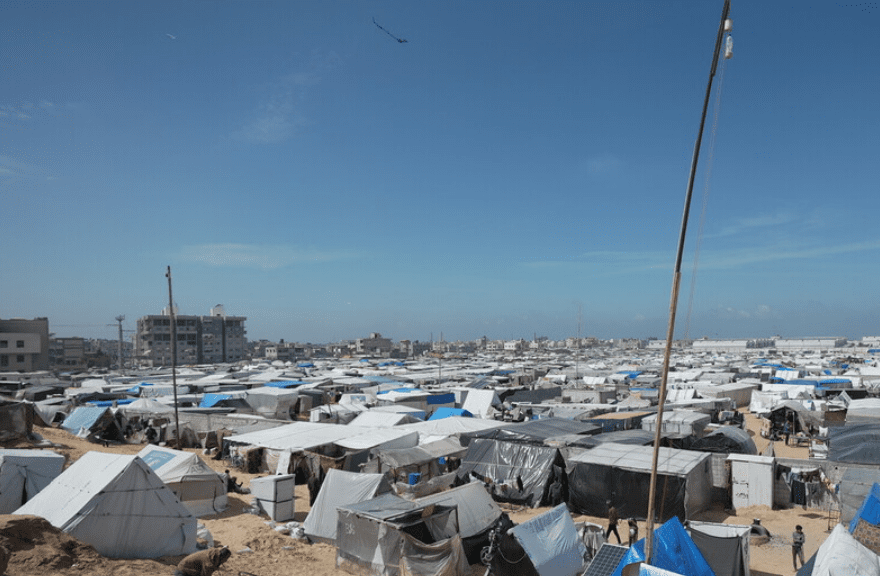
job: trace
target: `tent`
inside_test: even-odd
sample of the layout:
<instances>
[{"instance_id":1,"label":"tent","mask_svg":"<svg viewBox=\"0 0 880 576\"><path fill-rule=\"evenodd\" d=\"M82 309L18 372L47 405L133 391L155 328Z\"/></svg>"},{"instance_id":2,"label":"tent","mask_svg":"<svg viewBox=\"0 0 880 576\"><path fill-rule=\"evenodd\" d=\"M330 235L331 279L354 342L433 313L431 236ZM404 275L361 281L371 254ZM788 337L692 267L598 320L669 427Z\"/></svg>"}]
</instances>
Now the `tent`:
<instances>
[{"instance_id":1,"label":"tent","mask_svg":"<svg viewBox=\"0 0 880 576\"><path fill-rule=\"evenodd\" d=\"M557 477L564 482L564 461L557 448L485 438L476 438L471 441L457 471L459 478L467 480L471 474L490 483L493 496L498 501L522 503L535 507L546 504L550 484Z\"/></svg>"},{"instance_id":2,"label":"tent","mask_svg":"<svg viewBox=\"0 0 880 576\"><path fill-rule=\"evenodd\" d=\"M0 441L10 440L20 438L26 438L31 435L34 421L34 410L32 404L24 402L5 402L0 399Z\"/></svg>"},{"instance_id":3,"label":"tent","mask_svg":"<svg viewBox=\"0 0 880 576\"><path fill-rule=\"evenodd\" d=\"M461 435L462 445L467 446L472 439L479 438L488 438L500 440L528 442L541 444L549 438L573 434L587 435L598 434L601 430L600 426L589 422L576 421L562 418L541 418L541 419L509 424L502 424L491 429L466 433Z\"/></svg>"},{"instance_id":4,"label":"tent","mask_svg":"<svg viewBox=\"0 0 880 576\"><path fill-rule=\"evenodd\" d=\"M817 552L813 567L812 576L819 576L856 575L861 576L880 576L880 559L875 552L867 548L849 533L843 525L838 524L822 544Z\"/></svg>"},{"instance_id":5,"label":"tent","mask_svg":"<svg viewBox=\"0 0 880 576\"><path fill-rule=\"evenodd\" d=\"M830 435L827 443L829 447L827 458L830 461L842 463L879 465L880 461L880 424L859 424L829 429Z\"/></svg>"},{"instance_id":6,"label":"tent","mask_svg":"<svg viewBox=\"0 0 880 576\"><path fill-rule=\"evenodd\" d=\"M851 533L853 528L851 523L866 504L869 496L880 501L880 497L873 496L873 490L875 485L880 482L880 470L875 468L847 467L844 472L839 483L838 498L840 505L840 522L845 525L850 526Z\"/></svg>"},{"instance_id":7,"label":"tent","mask_svg":"<svg viewBox=\"0 0 880 576\"><path fill-rule=\"evenodd\" d=\"M294 408L299 397L299 392L295 389L268 385L246 391L245 400L254 410L258 414L266 418L272 419L291 420L291 412Z\"/></svg>"},{"instance_id":8,"label":"tent","mask_svg":"<svg viewBox=\"0 0 880 576\"><path fill-rule=\"evenodd\" d=\"M303 528L306 535L314 540L329 542L335 541L337 536L337 508L372 499L381 492L387 492L389 488L382 474L372 474L347 472L334 469L329 469L319 493L303 524Z\"/></svg>"},{"instance_id":9,"label":"tent","mask_svg":"<svg viewBox=\"0 0 880 576\"><path fill-rule=\"evenodd\" d=\"M53 525L77 539L92 545L101 555L113 558L155 558L161 556L190 554L196 550L196 519L142 459L136 456L120 455L92 451L85 454L14 514L42 516Z\"/></svg>"},{"instance_id":10,"label":"tent","mask_svg":"<svg viewBox=\"0 0 880 576\"><path fill-rule=\"evenodd\" d=\"M466 451L455 438L446 438L434 442L415 447L396 449L377 449L372 451L375 457L366 464L364 471L368 472L391 472L392 476L397 480L411 473L418 473L422 479L426 480L434 477L442 473L440 459L448 457L462 457Z\"/></svg>"},{"instance_id":11,"label":"tent","mask_svg":"<svg viewBox=\"0 0 880 576\"><path fill-rule=\"evenodd\" d=\"M691 521L688 524L688 532L691 538L710 566L716 576L750 576L749 559L749 549L751 526Z\"/></svg>"},{"instance_id":12,"label":"tent","mask_svg":"<svg viewBox=\"0 0 880 576\"><path fill-rule=\"evenodd\" d=\"M457 517L457 507L437 504L421 505L403 499L392 494L386 494L373 499L340 507L337 513L336 566L351 573L384 576L410 575L469 576L470 570L462 546Z\"/></svg>"},{"instance_id":13,"label":"tent","mask_svg":"<svg viewBox=\"0 0 880 576\"><path fill-rule=\"evenodd\" d=\"M714 576L712 569L678 519L674 518L666 522L654 531L653 540L652 566L661 569L689 576ZM632 563L645 561L645 538L632 545L611 576L621 576L624 567Z\"/></svg>"},{"instance_id":14,"label":"tent","mask_svg":"<svg viewBox=\"0 0 880 576\"><path fill-rule=\"evenodd\" d=\"M603 443L568 459L568 502L575 511L594 516L605 516L607 509L606 502L611 501L622 517L646 518L653 452L653 447L610 443ZM655 500L660 521L664 521L676 516L683 520L706 508L711 501L711 454L660 447L659 451Z\"/></svg>"},{"instance_id":15,"label":"tent","mask_svg":"<svg viewBox=\"0 0 880 576\"><path fill-rule=\"evenodd\" d=\"M60 427L73 434L93 441L99 439L123 441L124 438L118 424L109 407L81 406L74 409L65 419Z\"/></svg>"},{"instance_id":16,"label":"tent","mask_svg":"<svg viewBox=\"0 0 880 576\"><path fill-rule=\"evenodd\" d=\"M56 477L61 473L66 460L64 456L48 450L0 449L0 514L9 514L13 512L43 489Z\"/></svg>"},{"instance_id":17,"label":"tent","mask_svg":"<svg viewBox=\"0 0 880 576\"><path fill-rule=\"evenodd\" d=\"M465 417L473 417L473 414L467 410L462 408L444 407L440 407L434 411L434 413L427 419L432 421L454 416Z\"/></svg>"},{"instance_id":18,"label":"tent","mask_svg":"<svg viewBox=\"0 0 880 576\"><path fill-rule=\"evenodd\" d=\"M485 418L491 418L495 411L493 407L501 404L497 394L493 389L481 390L469 389L462 405L463 408L476 417Z\"/></svg>"},{"instance_id":19,"label":"tent","mask_svg":"<svg viewBox=\"0 0 880 576\"><path fill-rule=\"evenodd\" d=\"M198 517L216 514L227 508L227 486L224 478L210 468L196 454L160 446L148 445L137 454L145 462L175 494L194 516Z\"/></svg>"},{"instance_id":20,"label":"tent","mask_svg":"<svg viewBox=\"0 0 880 576\"><path fill-rule=\"evenodd\" d=\"M541 576L573 576L583 571L586 549L578 534L566 505L561 504L509 530L528 556L536 572Z\"/></svg>"},{"instance_id":21,"label":"tent","mask_svg":"<svg viewBox=\"0 0 880 576\"><path fill-rule=\"evenodd\" d=\"M694 436L701 437L705 428L711 421L711 416L697 412L686 410L672 410L664 413L661 429L663 436L674 438L683 438L689 436ZM650 432L656 432L657 426L657 414L652 414L642 419L641 424L642 428Z\"/></svg>"}]
</instances>

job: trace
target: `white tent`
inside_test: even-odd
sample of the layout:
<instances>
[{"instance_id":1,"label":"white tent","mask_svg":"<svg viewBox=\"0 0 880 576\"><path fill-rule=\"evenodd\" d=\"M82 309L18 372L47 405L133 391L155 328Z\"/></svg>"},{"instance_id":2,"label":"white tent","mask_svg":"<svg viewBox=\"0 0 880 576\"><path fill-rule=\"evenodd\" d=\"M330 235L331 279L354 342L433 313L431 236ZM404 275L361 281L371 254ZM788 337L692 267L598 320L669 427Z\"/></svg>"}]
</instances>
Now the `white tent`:
<instances>
[{"instance_id":1,"label":"white tent","mask_svg":"<svg viewBox=\"0 0 880 576\"><path fill-rule=\"evenodd\" d=\"M831 534L820 547L816 555L812 573L813 576L834 576L841 575L880 576L880 557L855 539L842 524L837 524Z\"/></svg>"},{"instance_id":2,"label":"white tent","mask_svg":"<svg viewBox=\"0 0 880 576\"><path fill-rule=\"evenodd\" d=\"M299 393L296 389L264 386L246 391L245 399L250 406L259 414L267 418L274 419L291 420L290 412L294 407L299 397Z\"/></svg>"},{"instance_id":3,"label":"white tent","mask_svg":"<svg viewBox=\"0 0 880 576\"><path fill-rule=\"evenodd\" d=\"M501 404L499 397L493 389L487 389L485 390L469 390L462 407L476 417L483 418L491 418L495 411L493 407Z\"/></svg>"},{"instance_id":4,"label":"white tent","mask_svg":"<svg viewBox=\"0 0 880 576\"><path fill-rule=\"evenodd\" d=\"M0 449L0 514L9 514L13 512L28 500L32 498L61 473L65 463L65 456L46 450Z\"/></svg>"},{"instance_id":5,"label":"white tent","mask_svg":"<svg viewBox=\"0 0 880 576\"><path fill-rule=\"evenodd\" d=\"M335 541L338 517L337 511L339 507L357 503L374 498L383 486L387 489L387 483L383 482L383 474L355 473L329 469L317 498L303 524L303 528L306 535L313 539L326 542Z\"/></svg>"},{"instance_id":6,"label":"white tent","mask_svg":"<svg viewBox=\"0 0 880 576\"><path fill-rule=\"evenodd\" d=\"M196 454L159 446L149 445L137 454L144 461L176 495L192 514L198 517L216 514L226 509L228 501L227 496L227 487L224 478L209 467Z\"/></svg>"},{"instance_id":7,"label":"white tent","mask_svg":"<svg viewBox=\"0 0 880 576\"><path fill-rule=\"evenodd\" d=\"M545 513L530 519L510 529L511 533L529 557L537 573L541 576L573 576L583 571L585 547L577 532L566 504L560 504Z\"/></svg>"},{"instance_id":8,"label":"white tent","mask_svg":"<svg viewBox=\"0 0 880 576\"><path fill-rule=\"evenodd\" d=\"M93 546L101 555L113 558L155 558L160 556L189 554L196 550L196 519L142 459L136 456L110 454L92 451L85 454L32 499L14 513L21 515L35 515L43 517L56 527L78 539Z\"/></svg>"}]
</instances>

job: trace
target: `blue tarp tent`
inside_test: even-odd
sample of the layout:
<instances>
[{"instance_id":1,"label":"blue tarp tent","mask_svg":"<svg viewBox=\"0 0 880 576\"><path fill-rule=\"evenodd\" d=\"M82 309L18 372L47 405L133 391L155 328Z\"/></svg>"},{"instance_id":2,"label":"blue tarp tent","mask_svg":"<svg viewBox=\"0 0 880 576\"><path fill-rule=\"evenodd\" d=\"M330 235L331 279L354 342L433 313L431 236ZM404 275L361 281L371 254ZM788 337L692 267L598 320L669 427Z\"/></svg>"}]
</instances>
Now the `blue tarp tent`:
<instances>
[{"instance_id":1,"label":"blue tarp tent","mask_svg":"<svg viewBox=\"0 0 880 576\"><path fill-rule=\"evenodd\" d=\"M472 417L474 416L468 411L461 408L439 407L428 420L437 420L451 416Z\"/></svg>"},{"instance_id":2,"label":"blue tarp tent","mask_svg":"<svg viewBox=\"0 0 880 576\"><path fill-rule=\"evenodd\" d=\"M281 381L269 382L265 383L265 387L284 388L290 388L300 386L307 383L300 381L294 381L288 380L286 381Z\"/></svg>"},{"instance_id":3,"label":"blue tarp tent","mask_svg":"<svg viewBox=\"0 0 880 576\"><path fill-rule=\"evenodd\" d=\"M304 368L312 368L316 366L313 363L309 362L302 362L297 364L297 367Z\"/></svg>"},{"instance_id":4,"label":"blue tarp tent","mask_svg":"<svg viewBox=\"0 0 880 576\"><path fill-rule=\"evenodd\" d=\"M654 531L654 552L652 556L652 566L677 573L692 576L715 576L709 565L681 524L678 518L672 518ZM632 563L645 561L645 538L632 545L611 576L621 576L624 567Z\"/></svg>"},{"instance_id":5,"label":"blue tarp tent","mask_svg":"<svg viewBox=\"0 0 880 576\"><path fill-rule=\"evenodd\" d=\"M865 498L861 506L849 524L849 532L853 533L858 525L860 519L874 526L880 525L880 484L874 483L869 494Z\"/></svg>"},{"instance_id":6,"label":"blue tarp tent","mask_svg":"<svg viewBox=\"0 0 880 576\"><path fill-rule=\"evenodd\" d=\"M230 399L231 395L212 393L206 393L203 398L199 405L200 408L210 408L215 406L221 401Z\"/></svg>"},{"instance_id":7,"label":"blue tarp tent","mask_svg":"<svg viewBox=\"0 0 880 576\"><path fill-rule=\"evenodd\" d=\"M82 406L77 408L67 416L61 426L65 430L73 434L77 434L82 429L91 430L94 425L104 416L108 409L104 407Z\"/></svg>"},{"instance_id":8,"label":"blue tarp tent","mask_svg":"<svg viewBox=\"0 0 880 576\"><path fill-rule=\"evenodd\" d=\"M118 406L130 404L136 400L133 398L127 398L129 399L108 400L92 401L86 402L87 405L101 407L112 407L114 404Z\"/></svg>"}]
</instances>

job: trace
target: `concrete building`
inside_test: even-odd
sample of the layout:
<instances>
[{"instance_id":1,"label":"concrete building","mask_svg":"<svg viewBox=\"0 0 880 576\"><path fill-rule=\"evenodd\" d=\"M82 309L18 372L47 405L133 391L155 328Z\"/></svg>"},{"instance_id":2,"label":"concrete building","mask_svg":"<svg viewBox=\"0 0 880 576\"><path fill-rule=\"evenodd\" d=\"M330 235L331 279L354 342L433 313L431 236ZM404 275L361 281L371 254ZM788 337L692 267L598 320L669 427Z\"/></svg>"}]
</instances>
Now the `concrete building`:
<instances>
[{"instance_id":1,"label":"concrete building","mask_svg":"<svg viewBox=\"0 0 880 576\"><path fill-rule=\"evenodd\" d=\"M0 320L0 371L36 371L49 369L49 330L47 318L36 318L32 320L20 319Z\"/></svg>"},{"instance_id":2,"label":"concrete building","mask_svg":"<svg viewBox=\"0 0 880 576\"><path fill-rule=\"evenodd\" d=\"M68 337L64 338L51 338L49 345L49 356L50 364L53 368L72 369L80 369L86 367L86 352L85 339L80 337Z\"/></svg>"},{"instance_id":3,"label":"concrete building","mask_svg":"<svg viewBox=\"0 0 880 576\"><path fill-rule=\"evenodd\" d=\"M389 355L393 347L390 339L382 337L380 333L371 333L369 338L356 339L355 344L355 352L358 354L364 354L376 356L385 357Z\"/></svg>"},{"instance_id":4,"label":"concrete building","mask_svg":"<svg viewBox=\"0 0 880 576\"><path fill-rule=\"evenodd\" d=\"M226 316L222 306L213 307L209 316L175 315L177 364L203 364L235 362L245 359L247 347L244 324L247 318ZM171 334L171 320L167 306L160 315L150 315L138 319L134 345L136 359L143 364L154 366L167 366L172 364Z\"/></svg>"}]
</instances>

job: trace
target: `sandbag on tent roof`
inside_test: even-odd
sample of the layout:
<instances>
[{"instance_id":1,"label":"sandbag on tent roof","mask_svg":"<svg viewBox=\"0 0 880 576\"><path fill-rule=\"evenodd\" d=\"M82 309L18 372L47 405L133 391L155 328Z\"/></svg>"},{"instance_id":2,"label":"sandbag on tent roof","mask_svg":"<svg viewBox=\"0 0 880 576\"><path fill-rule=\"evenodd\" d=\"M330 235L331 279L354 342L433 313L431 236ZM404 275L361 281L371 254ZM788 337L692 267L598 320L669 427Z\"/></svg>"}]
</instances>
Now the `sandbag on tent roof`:
<instances>
[{"instance_id":1,"label":"sandbag on tent roof","mask_svg":"<svg viewBox=\"0 0 880 576\"><path fill-rule=\"evenodd\" d=\"M690 521L688 525L688 531L691 538L704 557L716 576L749 576L750 572L749 563L749 549L751 526Z\"/></svg>"},{"instance_id":2,"label":"sandbag on tent roof","mask_svg":"<svg viewBox=\"0 0 880 576\"><path fill-rule=\"evenodd\" d=\"M196 519L142 459L136 456L110 454L95 451L86 453L32 499L16 511L17 515L35 515L43 517L56 527L76 538L95 547L100 554L112 558L156 558L162 556L190 554L196 550Z\"/></svg>"},{"instance_id":3,"label":"sandbag on tent roof","mask_svg":"<svg viewBox=\"0 0 880 576\"><path fill-rule=\"evenodd\" d=\"M838 524L827 539L822 544L817 552L813 567L812 576L834 576L841 575L880 576L880 557L855 539L842 524Z\"/></svg>"},{"instance_id":4,"label":"sandbag on tent roof","mask_svg":"<svg viewBox=\"0 0 880 576\"><path fill-rule=\"evenodd\" d=\"M472 439L457 471L459 477L467 479L471 471L480 477L492 480L492 493L494 498L500 501L517 502L536 507L546 503L550 484L556 476L564 476L564 461L557 448L482 438Z\"/></svg>"},{"instance_id":5,"label":"sandbag on tent roof","mask_svg":"<svg viewBox=\"0 0 880 576\"><path fill-rule=\"evenodd\" d=\"M347 472L334 469L329 469L320 491L303 524L305 534L311 538L319 541L332 542L336 540L337 520L337 508L371 499L381 492L389 492L389 487L382 474L372 474Z\"/></svg>"},{"instance_id":6,"label":"sandbag on tent roof","mask_svg":"<svg viewBox=\"0 0 880 576\"><path fill-rule=\"evenodd\" d=\"M228 503L226 482L194 453L158 446L150 445L141 450L138 454L175 494L186 507L197 517L216 514L226 509Z\"/></svg>"},{"instance_id":7,"label":"sandbag on tent roof","mask_svg":"<svg viewBox=\"0 0 880 576\"><path fill-rule=\"evenodd\" d=\"M66 460L63 455L47 450L4 449L0 449L0 514L10 514L36 495L61 473Z\"/></svg>"},{"instance_id":8,"label":"sandbag on tent roof","mask_svg":"<svg viewBox=\"0 0 880 576\"><path fill-rule=\"evenodd\" d=\"M672 518L654 531L653 540L652 566L662 569L689 576L714 576L713 571L693 541L677 518ZM635 562L643 562L645 558L645 546L646 540L644 538L632 545L611 576L621 576L624 567Z\"/></svg>"},{"instance_id":9,"label":"sandbag on tent roof","mask_svg":"<svg viewBox=\"0 0 880 576\"><path fill-rule=\"evenodd\" d=\"M375 499L338 507L337 546L336 566L352 573L381 576L413 575L468 576L470 572L462 546L458 523L456 506L424 505L408 501L391 494L386 494Z\"/></svg>"},{"instance_id":10,"label":"sandbag on tent roof","mask_svg":"<svg viewBox=\"0 0 880 576\"><path fill-rule=\"evenodd\" d=\"M579 536L565 504L560 505L509 530L529 557L537 573L541 576L572 576L582 573L586 549Z\"/></svg>"}]
</instances>

